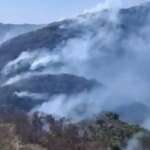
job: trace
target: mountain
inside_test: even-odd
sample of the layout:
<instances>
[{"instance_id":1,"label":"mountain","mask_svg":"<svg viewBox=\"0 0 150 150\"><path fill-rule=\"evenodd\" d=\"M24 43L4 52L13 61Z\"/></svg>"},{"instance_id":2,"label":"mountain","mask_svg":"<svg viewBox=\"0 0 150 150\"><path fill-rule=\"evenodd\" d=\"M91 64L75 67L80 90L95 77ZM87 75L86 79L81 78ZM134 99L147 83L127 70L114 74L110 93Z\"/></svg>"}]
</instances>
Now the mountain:
<instances>
[{"instance_id":1,"label":"mountain","mask_svg":"<svg viewBox=\"0 0 150 150\"><path fill-rule=\"evenodd\" d=\"M116 10L112 9L83 14L74 18L60 21L52 23L46 26L22 25L2 25L0 33L1 40L0 51L0 145L0 149L36 150L99 150L119 150L123 149L132 150L132 149L143 150L150 149L149 140L150 142L150 134L148 130L141 127L149 128L149 116L150 104L149 106L150 71L149 67L150 61L150 55L149 51L150 45L150 2L142 5L129 8ZM121 121L126 120L128 123ZM8 36L10 32L12 36ZM137 125L129 123L136 123Z\"/></svg>"},{"instance_id":2,"label":"mountain","mask_svg":"<svg viewBox=\"0 0 150 150\"><path fill-rule=\"evenodd\" d=\"M29 42L34 48L34 42L40 45L40 42L44 44L43 48L50 43L55 43L49 39L50 37L53 41L55 37L59 42L59 33L57 37L57 30L55 33L55 28L57 28L57 23L53 23L48 26L48 29L50 25L50 32L47 31L47 27L43 28L43 26L24 24L26 25L7 25L1 24L3 33L2 36L8 32L14 32L14 38L7 39L1 46L16 40L18 44L22 44L18 53L13 52L14 48L17 52L18 46L13 47L9 50L4 52L2 58L0 58L1 65L1 74L0 78L1 82L1 86L0 90L1 96L1 100L0 104L6 106L24 110L29 111L34 107L44 102L49 100L53 96L63 94L70 95L79 94L83 92L89 91L96 87L100 85L97 81L84 78L84 77L77 76L70 74L65 73L59 74L47 74L41 72L42 66L38 67L38 70L34 71L29 71L30 63L35 60L42 56L45 51L41 52L40 51L28 53L28 49L30 49L27 42L24 43L24 39L30 37ZM54 63L54 68L64 65L58 62ZM63 37L60 39L65 40L65 30L64 33L60 33ZM8 67L2 67L4 62L8 62ZM16 60L11 59L16 55L17 56ZM32 41L35 37L38 41ZM68 39L71 33L73 37L71 29ZM71 22L69 21L64 21L64 23ZM26 45L26 51L23 47ZM45 53L44 57L49 54ZM37 65L41 65L38 62ZM25 54L25 58L24 57ZM25 59L25 63L24 62Z\"/></svg>"},{"instance_id":3,"label":"mountain","mask_svg":"<svg viewBox=\"0 0 150 150\"><path fill-rule=\"evenodd\" d=\"M85 96L86 102L81 102L81 108L87 108L89 114L92 113L98 112L108 107L108 110L118 110L119 114L122 116L128 112L127 108L135 106L136 109L145 108L144 105L148 100L148 92L144 89L149 89L148 81L150 81L149 76L149 45L148 45L150 37L149 31L150 11L150 2L142 5L116 11L108 10L84 14L72 19L67 19L49 24L45 27L29 32L22 34L8 40L0 45L0 73L0 81L1 85L0 92L2 96L1 104L5 105L10 103L13 106L18 106L25 110L30 110L40 104L51 100L52 96L61 95L72 96L84 93L89 94L89 99ZM133 115L133 122L137 121L136 117L140 116L139 120L142 120L147 112L143 113L139 110L137 116ZM93 96L92 90L99 89L99 91ZM79 106L70 107L74 110L78 110ZM96 87L101 84L100 88ZM146 109L150 109L148 105ZM91 107L96 109L88 109ZM46 97L41 99L41 96ZM93 102L91 105L91 98ZM17 97L19 97L19 103Z\"/></svg>"},{"instance_id":4,"label":"mountain","mask_svg":"<svg viewBox=\"0 0 150 150\"><path fill-rule=\"evenodd\" d=\"M3 87L1 87L0 92L1 98L0 105L2 106L1 109L6 106L15 109L15 108L21 110L27 111L31 111L34 107L39 105L49 100L52 96L61 95L65 94L69 96L70 95L79 94L83 92L88 92L94 88L103 86L94 81L95 80L88 80L82 77L80 77L72 75L65 74L62 74L58 75L51 75L33 76L29 78L22 79L21 82L19 81L14 84L7 85Z\"/></svg>"},{"instance_id":5,"label":"mountain","mask_svg":"<svg viewBox=\"0 0 150 150\"><path fill-rule=\"evenodd\" d=\"M115 98L118 104L122 104L120 107L126 111L123 101L127 101L128 102L127 106L137 104L137 99L140 101L138 107L139 110L145 98L144 93L147 86L147 81L149 81L149 73L147 64L149 63L148 46L146 46L149 40L150 2L142 5L120 10L118 12L111 10L106 10L98 12L84 14L72 19L64 20L52 23L45 27L28 33L22 34L3 43L0 47L0 64L1 74L0 78L1 84L1 88L2 94L4 89L13 89L11 94L17 94L14 92L26 92L22 94L33 94L34 96L38 93L49 93L53 95L57 92L57 94L69 94L67 93L77 94L77 92L85 91L85 87L90 88L92 78L105 87L103 90L110 90L107 92L113 95L108 96L109 100L105 100L104 108L109 104L115 104ZM103 95L100 88L100 90L93 99L97 98L103 101ZM52 82L50 88L47 84ZM124 87L120 88L123 83ZM119 111L121 115L123 111ZM140 115L141 119L144 115ZM142 54L141 50L145 51ZM66 78L63 74L66 74ZM119 88L120 92L117 92ZM139 92L133 92L137 90Z\"/></svg>"},{"instance_id":6,"label":"mountain","mask_svg":"<svg viewBox=\"0 0 150 150\"><path fill-rule=\"evenodd\" d=\"M28 33L24 34L5 42L1 47L1 53L3 53L3 58L1 58L1 64L3 61L6 62L9 60L12 60L16 58L22 52L27 50L31 50L33 51L40 48L48 48L52 49L56 47L57 44L61 44L61 42L77 36L79 34L80 34L80 28L70 29L67 27L69 29L61 29L58 27L62 24L63 25L67 24L66 25L70 24L70 21L62 21L64 22L53 23L49 25L50 26L37 30L39 31L35 31ZM10 53L11 50L11 56L9 55Z\"/></svg>"},{"instance_id":7,"label":"mountain","mask_svg":"<svg viewBox=\"0 0 150 150\"><path fill-rule=\"evenodd\" d=\"M23 34L24 33L30 32L34 30L36 30L43 27L45 25L40 25L24 24L20 24L22 25L16 24L6 24L0 23L0 43L2 43L8 40L18 36L19 35Z\"/></svg>"},{"instance_id":8,"label":"mountain","mask_svg":"<svg viewBox=\"0 0 150 150\"><path fill-rule=\"evenodd\" d=\"M107 11L92 13L94 14L88 14L82 15L76 18L77 19L67 20L68 19L61 21L52 23L49 25L41 29L25 34L19 36L9 41L4 43L0 48L1 53L3 53L5 57L6 60L8 56L10 51L12 52L11 56L9 56L9 59L15 59L20 53L20 52L28 50L30 51L34 51L41 48L47 48L51 50L51 51L57 47L57 45L65 45L66 42L71 39L83 37L87 32L88 35L89 31L92 35L92 36L96 36L97 29L100 30L106 29L109 31L114 30L114 24L116 23L109 19L110 12L106 10ZM120 10L118 15L120 20L118 24L117 22L117 27L115 27L115 32L120 31L121 33L118 40L122 41L123 39L127 38L128 34L135 33L145 25L148 24L150 9L149 10L150 4L146 3L143 7L143 4L142 6L134 7L126 9L122 9Z\"/></svg>"},{"instance_id":9,"label":"mountain","mask_svg":"<svg viewBox=\"0 0 150 150\"><path fill-rule=\"evenodd\" d=\"M97 12L92 14L88 14L82 15L74 19L66 20L61 21L52 23L45 27L41 29L24 34L23 34L5 42L0 46L0 54L1 52L0 61L0 69L1 69L10 62L19 59L17 63L21 63L19 62L22 61L22 57L28 55L33 54L38 56L34 57L39 57L36 53L45 53L45 55L51 55L52 52L59 51L65 47L72 40L76 39L83 40L87 38L93 39L91 41L95 40L92 46L91 44L91 49L96 49L100 50L108 55L112 56L111 52L114 51L114 56L118 57L127 55L126 54L125 46L121 46L129 39L130 35L137 36L141 30L148 25L150 18L150 8L149 10L150 5L148 2L147 4L140 6L120 10L116 17L110 15L114 13L106 10L102 12ZM113 40L108 38L105 43L98 42L98 40L103 42L103 39L94 39L97 38L102 38L98 37L100 33L97 31L102 31L102 35L108 33L109 37L114 36L113 34L117 34L116 35ZM30 64L25 65L17 70L19 73L21 68L29 70ZM58 60L57 64L63 65L62 61ZM119 21L115 21L115 17L119 18ZM111 45L108 44L110 39ZM47 50L49 52L46 54ZM79 46L78 50L81 47ZM82 42L81 45L82 47Z\"/></svg>"}]
</instances>

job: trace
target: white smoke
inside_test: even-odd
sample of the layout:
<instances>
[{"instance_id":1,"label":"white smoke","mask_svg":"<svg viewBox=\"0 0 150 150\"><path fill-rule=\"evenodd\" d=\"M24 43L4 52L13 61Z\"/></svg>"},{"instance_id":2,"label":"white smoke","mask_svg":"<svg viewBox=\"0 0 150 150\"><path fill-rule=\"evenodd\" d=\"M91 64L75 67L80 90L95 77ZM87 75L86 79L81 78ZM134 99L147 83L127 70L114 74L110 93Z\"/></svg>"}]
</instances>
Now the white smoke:
<instances>
[{"instance_id":1,"label":"white smoke","mask_svg":"<svg viewBox=\"0 0 150 150\"><path fill-rule=\"evenodd\" d=\"M100 112L104 109L108 110L115 109L126 104L139 103L145 105L150 109L150 105L148 104L150 97L148 89L150 88L149 81L150 71L149 67L150 61L149 54L150 42L150 29L148 24L146 23L135 33L131 33L127 38L121 37L125 40L118 41L122 35L121 31L117 28L119 17L115 25L114 20L113 21L114 25L111 29L106 26L104 28L100 28L96 26L97 33L94 37L90 34L86 35L82 38L70 40L67 42L66 46L60 49L62 61L65 65L61 71L83 76L87 78L93 78L103 83L106 87L105 91L101 92L101 91L94 93L89 93L87 97L86 93L82 96L76 97L67 97L68 101L69 102L65 102L64 98L56 97L53 101L45 104L41 106L40 111L44 110L49 113L56 113L58 115L64 114L66 117L79 107L90 108L85 111L90 114L95 114L96 112ZM77 104L73 102L77 99ZM50 108L53 108L52 112L51 112ZM57 108L55 110L54 104ZM49 109L44 109L47 107ZM65 108L68 107L69 109ZM55 104L58 103L58 105Z\"/></svg>"},{"instance_id":2,"label":"white smoke","mask_svg":"<svg viewBox=\"0 0 150 150\"><path fill-rule=\"evenodd\" d=\"M31 76L47 74L55 74L68 73L72 74L81 75L85 73L81 73L81 65L79 68L79 64L87 63L87 62L89 58L88 48L90 43L89 39L83 39L85 38L81 39L73 39L69 40L64 48L60 48L60 47L57 48L51 52L51 50L42 48L42 49L35 50L31 52L29 51L25 51L20 54L17 58L7 63L2 70L1 73L4 76L8 76L10 77L5 79L7 80L1 85L3 86L10 85L20 81L20 80L30 78ZM40 71L37 70L40 69Z\"/></svg>"},{"instance_id":3,"label":"white smoke","mask_svg":"<svg viewBox=\"0 0 150 150\"><path fill-rule=\"evenodd\" d=\"M47 100L48 99L48 95L47 94L39 93L34 93L26 91L16 92L18 91L14 92L14 96L15 95L20 98L30 98L36 100Z\"/></svg>"},{"instance_id":4,"label":"white smoke","mask_svg":"<svg viewBox=\"0 0 150 150\"><path fill-rule=\"evenodd\" d=\"M139 134L134 135L133 138L130 139L125 149L123 147L123 150L148 150L149 148L149 138L150 138L148 134L144 133L146 134L142 133L137 133Z\"/></svg>"},{"instance_id":5,"label":"white smoke","mask_svg":"<svg viewBox=\"0 0 150 150\"><path fill-rule=\"evenodd\" d=\"M112 9L115 10L123 8L131 8L129 7L137 6L150 1L150 0L128 0L124 1L120 0L101 0L100 3L96 4L98 5L93 8L85 10L84 13L98 12L99 11L108 10Z\"/></svg>"},{"instance_id":6,"label":"white smoke","mask_svg":"<svg viewBox=\"0 0 150 150\"><path fill-rule=\"evenodd\" d=\"M18 69L23 67L31 63L32 61L36 56L35 55L37 54L32 54L32 55L28 52L23 52L19 55L21 56L18 56L15 60L8 62L8 63L4 68L2 71L2 74L6 75L11 73L16 70L18 70Z\"/></svg>"},{"instance_id":7,"label":"white smoke","mask_svg":"<svg viewBox=\"0 0 150 150\"><path fill-rule=\"evenodd\" d=\"M139 134L140 135L136 135L129 141L127 146L125 150L143 150L143 149L138 138L142 136Z\"/></svg>"},{"instance_id":8,"label":"white smoke","mask_svg":"<svg viewBox=\"0 0 150 150\"><path fill-rule=\"evenodd\" d=\"M102 106L104 103L104 99L102 100L100 99L96 101L93 101L94 97L95 99L97 94L98 95L99 90L96 90L90 93L84 93L76 95L69 96L65 95L57 95L51 98L50 99L50 100L39 107L35 108L34 111L37 111L45 113L52 114L55 116L64 117L69 118L74 120L72 121L80 121L86 118L89 118L103 110L100 106Z\"/></svg>"},{"instance_id":9,"label":"white smoke","mask_svg":"<svg viewBox=\"0 0 150 150\"><path fill-rule=\"evenodd\" d=\"M53 64L59 62L60 59L59 56L50 52L48 51L50 50L44 49L40 49L32 52L28 51L26 51L22 52L17 58L7 63L6 65L2 70L2 75L9 75L13 73L18 72L20 70L25 70L26 72L26 69L29 70L33 71L41 67L46 67L48 65Z\"/></svg>"}]
</instances>

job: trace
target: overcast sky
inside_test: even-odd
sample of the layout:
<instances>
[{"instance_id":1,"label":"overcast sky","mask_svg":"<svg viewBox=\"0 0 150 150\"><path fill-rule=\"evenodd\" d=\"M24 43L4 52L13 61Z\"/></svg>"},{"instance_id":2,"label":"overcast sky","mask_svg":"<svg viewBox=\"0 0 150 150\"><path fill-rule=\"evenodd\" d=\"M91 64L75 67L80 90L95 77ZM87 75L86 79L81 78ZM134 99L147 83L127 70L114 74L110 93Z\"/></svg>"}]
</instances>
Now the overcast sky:
<instances>
[{"instance_id":1,"label":"overcast sky","mask_svg":"<svg viewBox=\"0 0 150 150\"><path fill-rule=\"evenodd\" d=\"M104 3L104 1L107 8L107 6L112 7L120 5L123 6L134 4L145 1L150 1L150 0L0 0L0 22L5 23L16 23L14 24L27 23L41 24L49 23L56 20L68 17L76 16L76 15L81 13L85 10L94 9L100 9L102 2Z\"/></svg>"}]
</instances>

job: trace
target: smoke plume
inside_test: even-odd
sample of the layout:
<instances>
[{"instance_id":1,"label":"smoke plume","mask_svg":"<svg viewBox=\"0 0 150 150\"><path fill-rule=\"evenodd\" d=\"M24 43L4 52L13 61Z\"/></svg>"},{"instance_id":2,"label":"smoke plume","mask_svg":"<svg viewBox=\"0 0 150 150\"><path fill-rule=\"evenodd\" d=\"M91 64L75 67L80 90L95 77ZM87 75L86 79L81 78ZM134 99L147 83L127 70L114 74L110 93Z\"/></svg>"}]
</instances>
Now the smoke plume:
<instances>
[{"instance_id":1,"label":"smoke plume","mask_svg":"<svg viewBox=\"0 0 150 150\"><path fill-rule=\"evenodd\" d=\"M92 11L91 15L87 13L75 18L76 26L84 28L82 36L75 38L70 38L66 43L58 45L55 49L51 50L42 48L32 52L22 52L18 58L9 62L3 69L2 74L9 77L3 85L13 84L17 81L21 81L23 77L28 78L32 75L53 74L59 74L64 73L73 74L77 76L82 76L88 79L94 79L103 84L104 88L97 89L89 93L83 93L79 95L67 96L69 95L57 95L41 106L35 109L46 113L55 114L59 116L74 118L78 120L92 116L103 111L117 111L125 105L131 106L130 105L137 103L149 109L150 107L149 101L150 97L149 91L150 87L150 70L149 66L150 62L150 26L149 28L150 18L149 3L145 4L142 6L137 6L137 9L128 7L139 5L144 1L133 1L133 0L124 2L119 0L116 1L105 1L102 9L107 8L108 10L95 13L97 10L101 10L101 3L96 8L91 10ZM141 114L141 119L147 117ZM132 114L132 109L127 111ZM145 121L145 118L141 123L142 125ZM61 28L68 28L61 25ZM125 8L127 9L120 10L120 8ZM110 10L109 9L110 7L115 8ZM17 74L20 70L21 74ZM131 118L129 114L127 118ZM137 116L139 115L137 110ZM126 114L127 112L122 112Z\"/></svg>"}]
</instances>

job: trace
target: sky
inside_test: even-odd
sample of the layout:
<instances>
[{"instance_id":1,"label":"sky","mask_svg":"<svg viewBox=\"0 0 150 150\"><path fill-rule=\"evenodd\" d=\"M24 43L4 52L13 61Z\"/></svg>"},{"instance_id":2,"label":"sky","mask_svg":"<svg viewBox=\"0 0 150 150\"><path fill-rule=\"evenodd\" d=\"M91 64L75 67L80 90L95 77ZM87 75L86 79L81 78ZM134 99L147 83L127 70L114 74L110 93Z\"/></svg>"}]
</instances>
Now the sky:
<instances>
[{"instance_id":1,"label":"sky","mask_svg":"<svg viewBox=\"0 0 150 150\"><path fill-rule=\"evenodd\" d=\"M72 17L82 13L86 11L87 10L93 10L97 9L99 10L104 7L110 8L111 7L123 7L133 5L135 5L142 2L149 1L149 0L102 0L0 0L0 22L5 23L21 24L25 23L40 24L45 24L58 20L65 18Z\"/></svg>"},{"instance_id":2,"label":"sky","mask_svg":"<svg viewBox=\"0 0 150 150\"><path fill-rule=\"evenodd\" d=\"M0 22L5 23L13 23L17 24L24 23L43 24L52 22L53 21L68 17L71 17L81 13L86 9L88 9L92 8L98 4L101 0L0 0Z\"/></svg>"}]
</instances>

